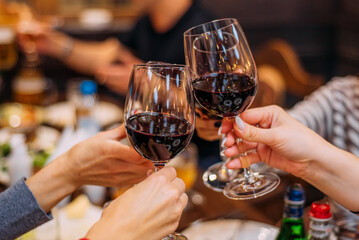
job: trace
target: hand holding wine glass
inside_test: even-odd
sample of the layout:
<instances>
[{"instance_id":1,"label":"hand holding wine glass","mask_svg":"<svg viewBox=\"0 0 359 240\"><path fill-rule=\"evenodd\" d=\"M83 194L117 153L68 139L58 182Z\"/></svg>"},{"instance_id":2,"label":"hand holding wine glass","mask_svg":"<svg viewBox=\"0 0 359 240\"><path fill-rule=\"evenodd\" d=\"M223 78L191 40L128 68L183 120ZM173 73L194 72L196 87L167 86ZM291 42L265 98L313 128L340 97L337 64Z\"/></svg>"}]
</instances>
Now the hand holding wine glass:
<instances>
[{"instance_id":1,"label":"hand holding wine glass","mask_svg":"<svg viewBox=\"0 0 359 240\"><path fill-rule=\"evenodd\" d=\"M164 235L173 231L177 228L179 220L186 205L188 197L184 192L185 188L183 181L176 177L176 170L170 167L166 167L160 171L151 175L147 179L131 188L122 195L110 203L105 209L100 220L90 229L86 236L89 239L94 239L119 240L119 233L121 233L121 239L132 240L139 239L154 240L158 240ZM144 199L146 202L144 205Z\"/></svg>"}]
</instances>

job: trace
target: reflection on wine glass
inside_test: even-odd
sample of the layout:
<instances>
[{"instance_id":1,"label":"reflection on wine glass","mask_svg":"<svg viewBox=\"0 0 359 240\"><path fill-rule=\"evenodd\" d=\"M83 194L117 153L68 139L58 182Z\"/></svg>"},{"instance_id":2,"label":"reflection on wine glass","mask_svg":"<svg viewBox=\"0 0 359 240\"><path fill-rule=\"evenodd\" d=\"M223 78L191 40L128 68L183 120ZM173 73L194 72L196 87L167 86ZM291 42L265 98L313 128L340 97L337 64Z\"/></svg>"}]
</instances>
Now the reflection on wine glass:
<instances>
[{"instance_id":1,"label":"reflection on wine glass","mask_svg":"<svg viewBox=\"0 0 359 240\"><path fill-rule=\"evenodd\" d=\"M198 103L208 111L213 114L223 117L228 117L233 121L234 117L241 113L249 107L253 100L257 91L258 84L257 71L253 58L244 34L236 19L222 19L199 25L188 30L184 33L186 61L192 72L192 80L194 95ZM237 144L239 149L242 154L239 156L242 162L244 176L228 182L223 191L228 198L239 200L255 198L273 191L278 185L280 180L278 176L272 173L253 173L250 169L249 163L243 141L237 138ZM210 175L205 179L207 171L204 176L205 182L212 188L216 187L211 179L220 179L221 175L225 169L222 164L214 170L210 169ZM227 172L224 176L229 176Z\"/></svg>"},{"instance_id":2,"label":"reflection on wine glass","mask_svg":"<svg viewBox=\"0 0 359 240\"><path fill-rule=\"evenodd\" d=\"M129 141L136 151L144 157L153 161L156 171L165 166L165 164L182 152L190 141L194 131L195 112L194 103L187 67L183 65L159 64L141 64L134 65L131 76L130 83L125 105L125 123L127 134ZM173 233L162 240L188 239L178 233Z\"/></svg>"},{"instance_id":3,"label":"reflection on wine glass","mask_svg":"<svg viewBox=\"0 0 359 240\"><path fill-rule=\"evenodd\" d=\"M197 171L198 151L196 145L192 143L190 143L182 153L176 157L172 159L168 166L171 166L175 168L177 173L177 177L181 178L184 181L186 190L187 192L191 190L196 180L197 176Z\"/></svg>"}]
</instances>

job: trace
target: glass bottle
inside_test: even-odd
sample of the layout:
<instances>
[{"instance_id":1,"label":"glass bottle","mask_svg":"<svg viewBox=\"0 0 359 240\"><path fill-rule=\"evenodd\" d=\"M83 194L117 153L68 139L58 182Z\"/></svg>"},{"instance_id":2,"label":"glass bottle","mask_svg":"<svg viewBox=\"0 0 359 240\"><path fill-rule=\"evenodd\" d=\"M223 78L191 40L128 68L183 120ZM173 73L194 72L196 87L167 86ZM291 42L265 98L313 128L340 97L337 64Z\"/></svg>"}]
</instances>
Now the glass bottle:
<instances>
[{"instance_id":1,"label":"glass bottle","mask_svg":"<svg viewBox=\"0 0 359 240\"><path fill-rule=\"evenodd\" d=\"M83 80L80 85L80 95L78 101L76 105L76 115L77 119L76 134L77 139L81 141L86 139L94 135L100 131L100 125L93 115L93 111L96 105L98 100L97 93L97 85L94 81L90 80ZM101 186L89 185L84 185L83 190L93 205L94 204L102 206L105 200L106 188Z\"/></svg>"},{"instance_id":2,"label":"glass bottle","mask_svg":"<svg viewBox=\"0 0 359 240\"><path fill-rule=\"evenodd\" d=\"M44 102L46 85L46 81L45 77L40 69L38 68L36 63L26 63L20 70L13 82L12 86L13 90L14 100L21 103L30 104L40 105Z\"/></svg>"},{"instance_id":3,"label":"glass bottle","mask_svg":"<svg viewBox=\"0 0 359 240\"><path fill-rule=\"evenodd\" d=\"M285 205L283 215L283 219L279 235L277 236L277 240L307 240L303 220L303 208L305 200L305 195L304 190L301 184L297 183L292 185L287 188L286 194L284 199Z\"/></svg>"},{"instance_id":4,"label":"glass bottle","mask_svg":"<svg viewBox=\"0 0 359 240\"><path fill-rule=\"evenodd\" d=\"M96 106L97 102L97 86L95 82L91 80L83 80L80 85L80 95L76 102L76 107L77 129L86 129L87 133L89 130L93 135L97 133L100 129L99 123L94 118L92 115L92 109Z\"/></svg>"},{"instance_id":5,"label":"glass bottle","mask_svg":"<svg viewBox=\"0 0 359 240\"><path fill-rule=\"evenodd\" d=\"M331 240L335 239L332 232L332 215L330 211L330 207L329 203L312 202L311 209L309 213L310 219L309 229L308 234L308 240Z\"/></svg>"}]
</instances>

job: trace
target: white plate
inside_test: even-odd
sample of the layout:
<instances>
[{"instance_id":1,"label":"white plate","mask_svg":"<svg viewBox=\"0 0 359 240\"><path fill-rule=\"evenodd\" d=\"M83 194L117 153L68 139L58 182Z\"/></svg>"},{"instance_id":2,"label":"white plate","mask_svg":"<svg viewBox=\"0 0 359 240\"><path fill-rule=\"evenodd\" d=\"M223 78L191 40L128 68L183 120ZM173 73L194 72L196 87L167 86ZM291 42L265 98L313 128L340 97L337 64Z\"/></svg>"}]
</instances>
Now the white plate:
<instances>
[{"instance_id":1,"label":"white plate","mask_svg":"<svg viewBox=\"0 0 359 240\"><path fill-rule=\"evenodd\" d=\"M252 240L274 240L279 232L278 228L270 225L258 222L252 221L233 219L225 219L221 220L217 220L204 222L195 224L190 227L186 229L182 232L189 240Z\"/></svg>"},{"instance_id":2,"label":"white plate","mask_svg":"<svg viewBox=\"0 0 359 240\"><path fill-rule=\"evenodd\" d=\"M75 106L69 102L60 102L49 106L46 110L45 118L45 122L58 127L64 127L68 125L73 125L76 119L75 112ZM115 104L107 102L101 101L97 103L92 112L92 116L99 122L102 127L107 126L113 123L123 122L123 110Z\"/></svg>"}]
</instances>

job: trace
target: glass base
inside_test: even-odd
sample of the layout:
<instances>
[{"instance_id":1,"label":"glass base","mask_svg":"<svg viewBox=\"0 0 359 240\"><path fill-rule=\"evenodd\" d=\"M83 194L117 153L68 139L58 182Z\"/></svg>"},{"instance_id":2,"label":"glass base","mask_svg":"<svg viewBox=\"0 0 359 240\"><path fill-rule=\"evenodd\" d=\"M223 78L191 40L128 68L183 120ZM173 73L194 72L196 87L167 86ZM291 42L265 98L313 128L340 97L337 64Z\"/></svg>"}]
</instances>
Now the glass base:
<instances>
[{"instance_id":1,"label":"glass base","mask_svg":"<svg viewBox=\"0 0 359 240\"><path fill-rule=\"evenodd\" d=\"M173 233L161 239L164 240L188 240L188 238L183 235L179 233Z\"/></svg>"},{"instance_id":2,"label":"glass base","mask_svg":"<svg viewBox=\"0 0 359 240\"><path fill-rule=\"evenodd\" d=\"M231 199L236 200L244 200L256 198L262 196L271 192L278 186L280 182L280 178L276 174L269 172L259 173L255 173L247 179L243 177L238 179L234 179L232 182L228 183L223 192L225 196Z\"/></svg>"},{"instance_id":3,"label":"glass base","mask_svg":"<svg viewBox=\"0 0 359 240\"><path fill-rule=\"evenodd\" d=\"M226 186L231 180L233 178L236 171L221 167L226 163L220 162L209 167L203 175L202 179L206 187L207 187L217 192L222 192L223 190Z\"/></svg>"}]
</instances>

